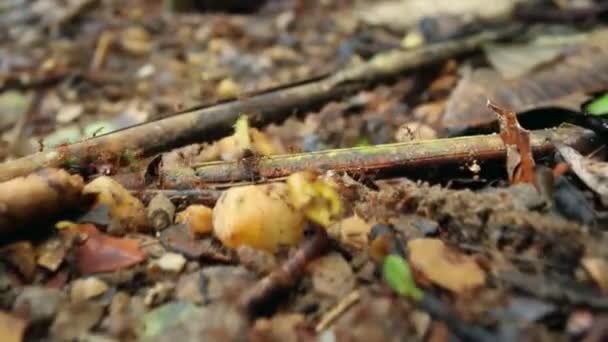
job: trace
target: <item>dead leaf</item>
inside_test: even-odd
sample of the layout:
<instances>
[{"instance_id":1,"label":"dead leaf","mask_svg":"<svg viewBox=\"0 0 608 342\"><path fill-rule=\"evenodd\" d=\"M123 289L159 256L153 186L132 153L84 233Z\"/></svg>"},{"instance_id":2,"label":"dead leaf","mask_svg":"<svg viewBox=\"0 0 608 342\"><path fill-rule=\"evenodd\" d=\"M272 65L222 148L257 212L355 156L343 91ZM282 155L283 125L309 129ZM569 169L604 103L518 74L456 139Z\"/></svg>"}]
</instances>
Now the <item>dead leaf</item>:
<instances>
[{"instance_id":1,"label":"dead leaf","mask_svg":"<svg viewBox=\"0 0 608 342\"><path fill-rule=\"evenodd\" d=\"M574 149L568 146L561 144L556 144L556 148L575 174L593 191L599 195L601 200L604 205L608 205L608 163L587 158L583 156Z\"/></svg>"},{"instance_id":2,"label":"dead leaf","mask_svg":"<svg viewBox=\"0 0 608 342\"><path fill-rule=\"evenodd\" d=\"M472 258L450 249L440 239L413 239L408 241L409 259L413 267L432 282L457 294L480 287L485 283L485 273Z\"/></svg>"},{"instance_id":3,"label":"dead leaf","mask_svg":"<svg viewBox=\"0 0 608 342\"><path fill-rule=\"evenodd\" d=\"M495 111L499 118L500 128L500 136L507 149L507 160L506 165L509 178L512 184L524 183L528 183L536 186L535 173L535 165L530 144L530 133L519 125L515 112L509 111L499 107L488 100L487 106Z\"/></svg>"},{"instance_id":4,"label":"dead leaf","mask_svg":"<svg viewBox=\"0 0 608 342\"><path fill-rule=\"evenodd\" d=\"M25 329L27 325L26 321L20 318L11 315L3 311L0 311L0 341L5 342L20 342L24 340L24 335Z\"/></svg>"},{"instance_id":5,"label":"dead leaf","mask_svg":"<svg viewBox=\"0 0 608 342\"><path fill-rule=\"evenodd\" d=\"M524 76L541 66L554 61L567 51L568 48L573 46L586 40L586 34L572 34L563 36L551 35L541 35L526 43L491 43L484 46L484 51L489 61L492 65L501 75L505 80L516 79Z\"/></svg>"},{"instance_id":6,"label":"dead leaf","mask_svg":"<svg viewBox=\"0 0 608 342\"><path fill-rule=\"evenodd\" d=\"M575 110L579 110L582 103L586 98L585 94L595 93L608 88L608 49L605 43L608 36L608 30L603 30L592 33L587 40L552 63L546 64L524 77L511 80L505 80L495 71L485 68L473 70L464 70L462 78L450 96L442 122L445 127L451 130L457 131L467 128L481 126L495 121L495 117L492 112L483 106L485 99L490 98L515 111L520 112L543 107L558 107Z\"/></svg>"},{"instance_id":7,"label":"dead leaf","mask_svg":"<svg viewBox=\"0 0 608 342\"><path fill-rule=\"evenodd\" d=\"M129 267L139 263L145 260L146 256L141 250L138 241L134 239L113 237L99 232L96 227L90 224L82 224L78 226L80 232L85 233L87 237L85 242L80 247L78 251L78 268L82 274L87 274L113 271Z\"/></svg>"}]
</instances>

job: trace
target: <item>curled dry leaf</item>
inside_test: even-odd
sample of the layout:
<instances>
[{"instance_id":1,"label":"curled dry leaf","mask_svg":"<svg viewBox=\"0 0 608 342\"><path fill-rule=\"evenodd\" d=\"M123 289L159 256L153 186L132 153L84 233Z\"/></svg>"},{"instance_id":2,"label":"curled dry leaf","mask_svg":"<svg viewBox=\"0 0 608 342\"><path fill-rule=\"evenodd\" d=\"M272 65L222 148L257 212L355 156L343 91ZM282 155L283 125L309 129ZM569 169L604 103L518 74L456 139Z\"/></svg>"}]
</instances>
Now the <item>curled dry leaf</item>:
<instances>
[{"instance_id":1,"label":"curled dry leaf","mask_svg":"<svg viewBox=\"0 0 608 342\"><path fill-rule=\"evenodd\" d=\"M586 158L577 151L569 146L557 143L556 148L575 174L592 190L599 195L601 200L604 205L608 205L608 163Z\"/></svg>"},{"instance_id":2,"label":"curled dry leaf","mask_svg":"<svg viewBox=\"0 0 608 342\"><path fill-rule=\"evenodd\" d=\"M82 233L86 234L86 241L78 248L78 265L79 271L83 274L87 274L103 272L108 272L129 267L142 262L146 257L141 249L138 241L134 239L113 237L98 231L96 227L90 224L82 224L75 227Z\"/></svg>"},{"instance_id":3,"label":"curled dry leaf","mask_svg":"<svg viewBox=\"0 0 608 342\"><path fill-rule=\"evenodd\" d=\"M304 224L304 217L301 212L289 204L287 184L281 183L272 183L274 184L255 185L229 188L219 199L213 211L213 226L215 235L226 247L235 248L243 244L274 253L280 245L290 246L298 243L302 239Z\"/></svg>"},{"instance_id":4,"label":"curled dry leaf","mask_svg":"<svg viewBox=\"0 0 608 342\"><path fill-rule=\"evenodd\" d=\"M183 224L187 227L191 234L195 237L200 237L208 234L213 231L212 213L213 211L209 207L202 205L190 205L184 210L178 213L176 217L176 223Z\"/></svg>"},{"instance_id":5,"label":"curled dry leaf","mask_svg":"<svg viewBox=\"0 0 608 342\"><path fill-rule=\"evenodd\" d=\"M528 183L536 186L535 173L535 165L530 144L530 132L522 128L519 124L515 112L503 109L488 101L488 107L495 111L498 116L500 125L500 136L507 149L507 159L506 164L509 179L512 184L524 183Z\"/></svg>"},{"instance_id":6,"label":"curled dry leaf","mask_svg":"<svg viewBox=\"0 0 608 342\"><path fill-rule=\"evenodd\" d=\"M148 226L147 222L146 211L142 203L120 184L111 178L106 176L102 176L87 184L83 189L83 193L88 194L94 194L98 197L95 206L106 205L109 207L110 215L114 225L118 226L118 229L124 229L128 231L138 231L145 230Z\"/></svg>"},{"instance_id":7,"label":"curled dry leaf","mask_svg":"<svg viewBox=\"0 0 608 342\"><path fill-rule=\"evenodd\" d=\"M50 220L56 217L65 211L81 205L81 192L83 188L83 179L77 175L71 175L64 170L54 169L44 169L33 174L0 183L0 234L12 233L29 224L34 224L39 221Z\"/></svg>"},{"instance_id":8,"label":"curled dry leaf","mask_svg":"<svg viewBox=\"0 0 608 342\"><path fill-rule=\"evenodd\" d=\"M432 282L457 294L480 287L485 283L485 273L473 259L448 248L440 239L413 239L408 242L409 258L413 267Z\"/></svg>"}]
</instances>

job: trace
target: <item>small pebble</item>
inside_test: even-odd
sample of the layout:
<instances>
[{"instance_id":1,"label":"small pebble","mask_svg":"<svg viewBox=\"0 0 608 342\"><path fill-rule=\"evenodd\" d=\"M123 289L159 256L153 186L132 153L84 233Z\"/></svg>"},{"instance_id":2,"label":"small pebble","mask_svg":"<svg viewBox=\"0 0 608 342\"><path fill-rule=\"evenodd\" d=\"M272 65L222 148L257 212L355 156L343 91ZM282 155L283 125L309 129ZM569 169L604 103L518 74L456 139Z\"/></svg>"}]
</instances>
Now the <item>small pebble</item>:
<instances>
[{"instance_id":1,"label":"small pebble","mask_svg":"<svg viewBox=\"0 0 608 342\"><path fill-rule=\"evenodd\" d=\"M89 278L79 279L75 280L72 284L70 295L72 302L78 302L85 301L92 298L96 297L106 292L110 287L103 281L98 278L94 277L87 277Z\"/></svg>"},{"instance_id":2,"label":"small pebble","mask_svg":"<svg viewBox=\"0 0 608 342\"><path fill-rule=\"evenodd\" d=\"M156 261L156 265L163 271L178 273L182 271L186 263L186 259L183 255L176 253L167 253L162 256Z\"/></svg>"}]
</instances>

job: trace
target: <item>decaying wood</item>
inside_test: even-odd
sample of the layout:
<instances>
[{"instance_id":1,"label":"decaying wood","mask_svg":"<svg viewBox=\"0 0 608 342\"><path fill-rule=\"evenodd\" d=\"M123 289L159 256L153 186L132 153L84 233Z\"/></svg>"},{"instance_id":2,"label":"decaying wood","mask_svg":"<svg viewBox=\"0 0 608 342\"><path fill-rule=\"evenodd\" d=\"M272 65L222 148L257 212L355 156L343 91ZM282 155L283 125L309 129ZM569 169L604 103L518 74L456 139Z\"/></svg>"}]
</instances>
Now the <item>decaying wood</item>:
<instances>
[{"instance_id":1,"label":"decaying wood","mask_svg":"<svg viewBox=\"0 0 608 342\"><path fill-rule=\"evenodd\" d=\"M240 301L240 305L249 315L253 316L270 311L274 301L278 300L277 297L295 286L304 272L305 267L313 260L320 256L329 246L329 238L324 228L316 227L316 232L312 237L304 242L294 255L285 261L281 266L259 281L241 296Z\"/></svg>"},{"instance_id":2,"label":"decaying wood","mask_svg":"<svg viewBox=\"0 0 608 342\"><path fill-rule=\"evenodd\" d=\"M27 225L54 218L62 212L72 210L81 205L82 197L81 193L84 185L83 179L77 175L71 175L64 170L52 169L44 169L33 174L0 183L0 235L6 235L17 231Z\"/></svg>"},{"instance_id":3,"label":"decaying wood","mask_svg":"<svg viewBox=\"0 0 608 342\"><path fill-rule=\"evenodd\" d=\"M195 166L199 179L207 183L251 180L252 173L261 179L269 179L287 176L297 171L314 170L322 172L330 170L345 172L388 171L397 169L401 172L410 171L430 166L438 166L448 164L464 164L474 161L497 160L506 157L507 150L499 135L493 134L443 139L414 141L410 142L343 149L327 150L317 152L274 156L259 158L254 163L234 162L210 162ZM555 147L551 141L560 142L582 151L590 151L596 142L595 134L591 131L575 126L566 126L555 129L530 131L530 146L535 153L544 154L554 151Z\"/></svg>"},{"instance_id":4,"label":"decaying wood","mask_svg":"<svg viewBox=\"0 0 608 342\"><path fill-rule=\"evenodd\" d=\"M437 44L410 51L393 51L379 54L365 63L349 67L323 78L257 94L238 100L218 104L210 107L191 109L166 118L95 137L81 142L34 154L0 164L0 181L6 180L27 174L44 167L62 167L68 160L84 162L88 159L94 159L101 153L119 155L127 150L137 151L147 155L190 143L212 140L231 131L234 123L240 114L245 113L253 114L251 125L258 126L283 119L295 112L314 107L329 100L341 97L387 79L393 78L402 73L477 49L482 44L509 36L517 31L517 27L508 27L497 31L488 31L465 38Z\"/></svg>"}]
</instances>

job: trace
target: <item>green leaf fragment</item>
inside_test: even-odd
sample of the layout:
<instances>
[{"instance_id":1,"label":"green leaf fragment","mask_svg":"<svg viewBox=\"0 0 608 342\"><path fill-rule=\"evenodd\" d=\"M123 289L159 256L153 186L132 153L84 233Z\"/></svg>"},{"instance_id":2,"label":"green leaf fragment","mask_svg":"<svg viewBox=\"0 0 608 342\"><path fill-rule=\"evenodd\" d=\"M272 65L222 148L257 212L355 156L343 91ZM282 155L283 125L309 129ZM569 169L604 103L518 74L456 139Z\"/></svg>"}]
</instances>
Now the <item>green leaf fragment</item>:
<instances>
[{"instance_id":1,"label":"green leaf fragment","mask_svg":"<svg viewBox=\"0 0 608 342\"><path fill-rule=\"evenodd\" d=\"M181 322L194 316L199 310L197 306L189 302L179 301L175 301L161 306L143 315L140 322L141 324L141 339L151 339L161 334L166 330L176 326Z\"/></svg>"},{"instance_id":2,"label":"green leaf fragment","mask_svg":"<svg viewBox=\"0 0 608 342\"><path fill-rule=\"evenodd\" d=\"M423 292L417 288L409 266L406 260L400 256L394 254L390 254L384 259L383 266L383 275L385 280L391 288L401 296L409 297L419 302L423 296Z\"/></svg>"},{"instance_id":3,"label":"green leaf fragment","mask_svg":"<svg viewBox=\"0 0 608 342\"><path fill-rule=\"evenodd\" d=\"M608 114L608 93L604 93L604 94L594 99L588 103L584 107L584 111L589 114L597 116L602 116Z\"/></svg>"}]
</instances>

